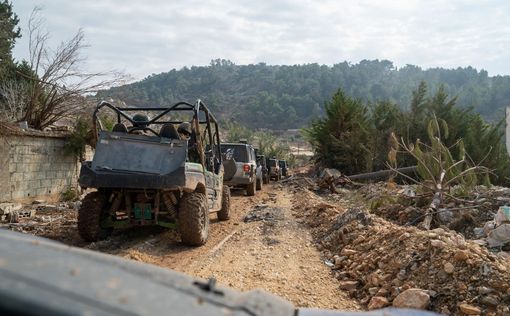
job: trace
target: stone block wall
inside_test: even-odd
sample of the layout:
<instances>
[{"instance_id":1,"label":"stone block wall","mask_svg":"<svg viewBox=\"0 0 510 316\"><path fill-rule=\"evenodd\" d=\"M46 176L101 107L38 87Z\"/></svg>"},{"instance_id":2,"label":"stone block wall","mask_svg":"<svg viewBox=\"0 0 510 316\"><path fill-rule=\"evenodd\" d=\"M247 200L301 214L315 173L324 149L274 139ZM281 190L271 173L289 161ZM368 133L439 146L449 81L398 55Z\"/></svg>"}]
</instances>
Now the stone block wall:
<instances>
[{"instance_id":1,"label":"stone block wall","mask_svg":"<svg viewBox=\"0 0 510 316\"><path fill-rule=\"evenodd\" d=\"M0 202L7 201L20 201L38 198L58 197L60 193L71 187L76 187L79 170L79 163L76 157L69 155L65 155L63 149L65 141L65 137L51 137L10 135L0 138Z\"/></svg>"}]
</instances>

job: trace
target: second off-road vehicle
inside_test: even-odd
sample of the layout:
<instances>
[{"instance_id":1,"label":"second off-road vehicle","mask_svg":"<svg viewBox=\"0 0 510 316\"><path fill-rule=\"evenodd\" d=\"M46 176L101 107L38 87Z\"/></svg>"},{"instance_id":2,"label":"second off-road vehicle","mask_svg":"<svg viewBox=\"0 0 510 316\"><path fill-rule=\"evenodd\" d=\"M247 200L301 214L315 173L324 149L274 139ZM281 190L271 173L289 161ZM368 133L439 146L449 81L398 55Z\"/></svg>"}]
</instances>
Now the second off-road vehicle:
<instances>
[{"instance_id":1,"label":"second off-road vehicle","mask_svg":"<svg viewBox=\"0 0 510 316\"><path fill-rule=\"evenodd\" d=\"M248 196L251 196L255 195L256 191L262 189L263 180L262 167L257 164L255 150L250 144L244 143L224 143L221 148L224 158L225 177L224 178L225 184L233 187L244 188Z\"/></svg>"},{"instance_id":2,"label":"second off-road vehicle","mask_svg":"<svg viewBox=\"0 0 510 316\"><path fill-rule=\"evenodd\" d=\"M135 226L156 225L167 227L177 226L183 242L189 245L202 245L207 241L209 230L209 213L216 212L219 220L228 220L230 215L230 189L223 184L223 170L218 125L215 119L203 102L198 99L195 104L180 102L170 107L144 108L118 108L107 102L100 102L93 114L97 143L93 160L84 162L80 170L79 185L84 188L94 188L98 190L90 193L83 199L78 215L78 230L82 238L87 241L97 241L109 235L113 229ZM111 132L104 129L98 117L99 110L111 109L118 120ZM149 114L136 113L132 116L128 113L142 111ZM156 115L151 119L150 114Z\"/></svg>"}]
</instances>

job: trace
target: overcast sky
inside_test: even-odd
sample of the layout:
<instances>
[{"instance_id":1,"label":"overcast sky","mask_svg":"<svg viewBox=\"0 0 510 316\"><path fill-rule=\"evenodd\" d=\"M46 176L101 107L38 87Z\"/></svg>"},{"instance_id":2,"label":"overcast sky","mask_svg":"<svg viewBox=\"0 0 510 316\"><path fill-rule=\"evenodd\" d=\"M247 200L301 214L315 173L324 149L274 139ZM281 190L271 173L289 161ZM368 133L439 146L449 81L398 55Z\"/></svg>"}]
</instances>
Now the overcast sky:
<instances>
[{"instance_id":1,"label":"overcast sky","mask_svg":"<svg viewBox=\"0 0 510 316\"><path fill-rule=\"evenodd\" d=\"M25 30L29 15L35 6L41 6L54 45L69 39L81 28L90 47L85 51L89 71L121 70L140 80L148 75L186 66L209 64L210 60L218 58L229 59L238 65L263 62L270 64L292 64L317 63L330 65L344 61L356 63L364 59L389 59L399 68L410 63L424 68L437 67L455 68L469 66L487 70L490 75L510 75L510 0L453 0L449 1L429 0L372 1L308 0L244 0L232 1L218 0L206 1L186 0L13 0L14 9L20 19L20 26ZM17 59L26 58L28 47L26 35L16 45L14 54Z\"/></svg>"}]
</instances>

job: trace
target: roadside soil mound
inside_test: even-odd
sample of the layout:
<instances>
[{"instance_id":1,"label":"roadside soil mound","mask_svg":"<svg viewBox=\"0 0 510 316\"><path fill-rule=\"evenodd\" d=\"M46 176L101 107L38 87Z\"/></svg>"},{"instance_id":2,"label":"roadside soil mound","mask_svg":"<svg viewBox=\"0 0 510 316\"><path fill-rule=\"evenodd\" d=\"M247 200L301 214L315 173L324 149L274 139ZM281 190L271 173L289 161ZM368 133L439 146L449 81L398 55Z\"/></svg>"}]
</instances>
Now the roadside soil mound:
<instances>
[{"instance_id":1,"label":"roadside soil mound","mask_svg":"<svg viewBox=\"0 0 510 316\"><path fill-rule=\"evenodd\" d=\"M322 252L326 264L332 268L342 287L370 308L388 305L401 306L421 300L423 308L446 314L504 314L510 311L510 262L505 252L492 253L486 248L471 240L467 240L459 233L446 227L425 231L412 226L401 226L394 215L389 215L393 223L376 214L371 214L361 201L356 208L355 203L341 200L337 203L332 202L330 197L325 198L305 189L294 188L301 191L294 201L294 215L300 218L311 227L317 246ZM407 293L396 300L403 292Z\"/></svg>"}]
</instances>

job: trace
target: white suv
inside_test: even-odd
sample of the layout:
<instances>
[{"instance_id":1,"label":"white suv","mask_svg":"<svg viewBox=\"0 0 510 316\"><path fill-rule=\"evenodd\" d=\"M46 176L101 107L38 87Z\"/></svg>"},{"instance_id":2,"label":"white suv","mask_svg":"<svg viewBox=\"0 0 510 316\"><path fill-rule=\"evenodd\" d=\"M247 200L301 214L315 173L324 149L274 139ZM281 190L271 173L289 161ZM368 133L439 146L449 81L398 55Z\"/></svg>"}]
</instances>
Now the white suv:
<instances>
[{"instance_id":1,"label":"white suv","mask_svg":"<svg viewBox=\"0 0 510 316\"><path fill-rule=\"evenodd\" d=\"M260 190L263 182L262 177L262 166L257 166L255 151L252 145L242 143L221 143L221 151L224 157L223 162L225 171L224 178L224 184L234 187L240 187L245 188L248 196L252 196L255 195L256 190Z\"/></svg>"}]
</instances>

